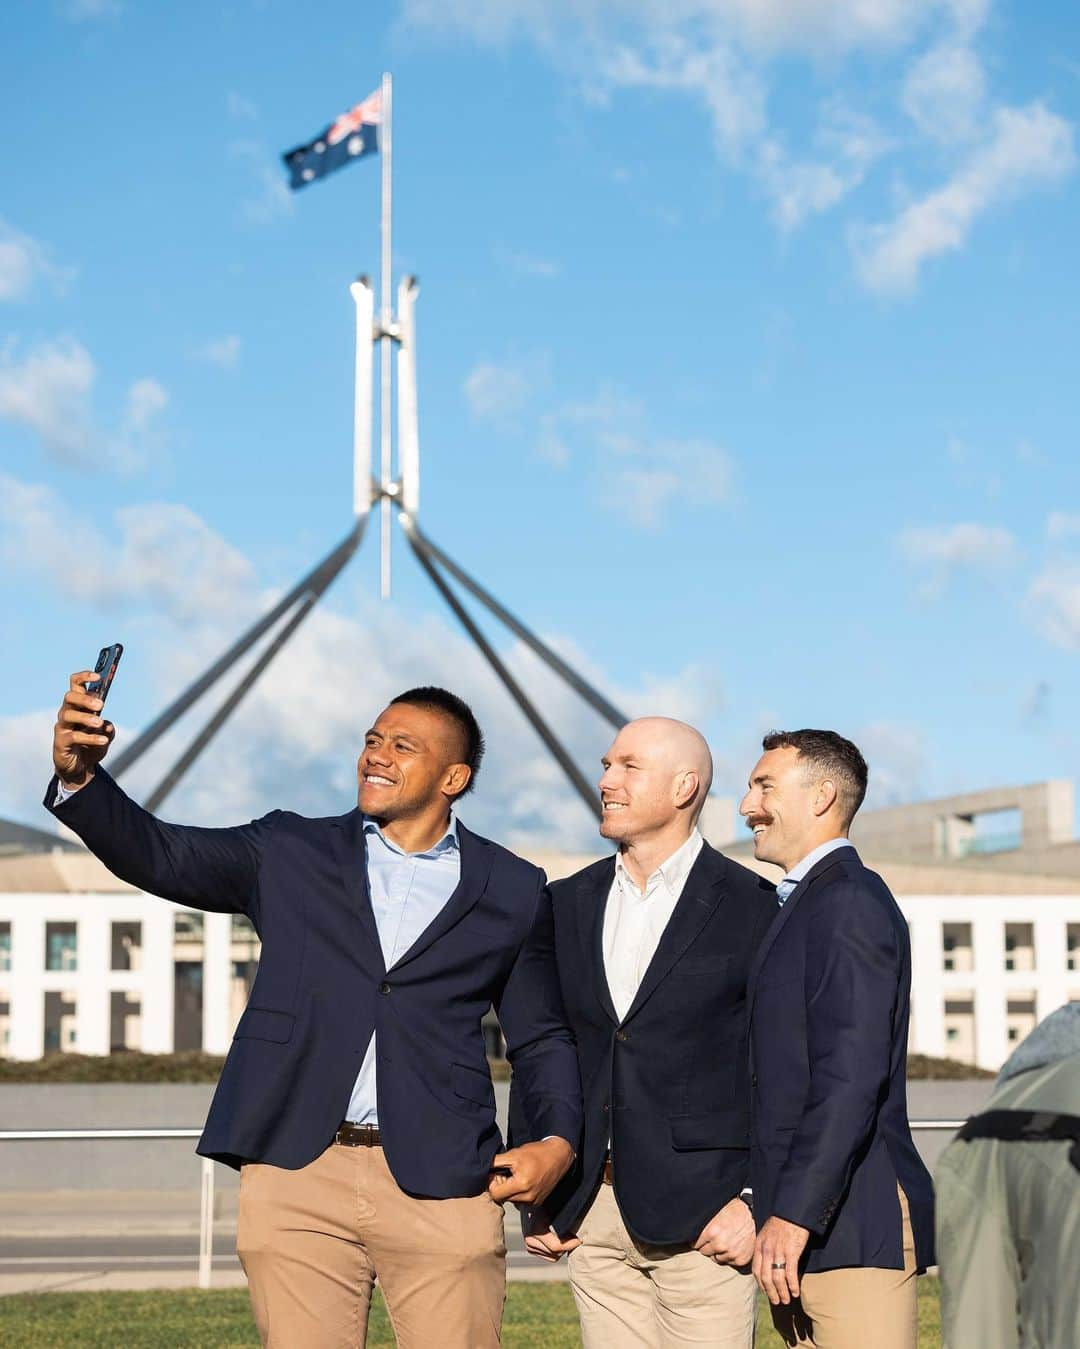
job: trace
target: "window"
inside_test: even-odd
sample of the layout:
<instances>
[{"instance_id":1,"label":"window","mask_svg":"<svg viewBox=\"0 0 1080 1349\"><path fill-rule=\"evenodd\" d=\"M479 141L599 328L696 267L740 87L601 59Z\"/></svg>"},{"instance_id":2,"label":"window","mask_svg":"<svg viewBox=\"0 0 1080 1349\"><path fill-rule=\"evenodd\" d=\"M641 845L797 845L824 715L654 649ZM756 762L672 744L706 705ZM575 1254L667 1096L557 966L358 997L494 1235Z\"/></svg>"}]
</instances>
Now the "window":
<instances>
[{"instance_id":1,"label":"window","mask_svg":"<svg viewBox=\"0 0 1080 1349\"><path fill-rule=\"evenodd\" d=\"M8 972L11 968L11 922L1 922L0 927L0 972Z\"/></svg>"},{"instance_id":2,"label":"window","mask_svg":"<svg viewBox=\"0 0 1080 1349\"><path fill-rule=\"evenodd\" d=\"M972 938L972 925L968 923L947 923L942 925L942 966L945 971L970 971L973 967Z\"/></svg>"},{"instance_id":3,"label":"window","mask_svg":"<svg viewBox=\"0 0 1080 1349\"><path fill-rule=\"evenodd\" d=\"M1068 923L1067 928L1067 936L1066 940L1067 950L1066 966L1068 970L1073 971L1080 970L1080 923Z\"/></svg>"},{"instance_id":4,"label":"window","mask_svg":"<svg viewBox=\"0 0 1080 1349\"><path fill-rule=\"evenodd\" d=\"M133 1051L141 1048L141 1001L139 995L115 990L110 993L110 1053Z\"/></svg>"},{"instance_id":5,"label":"window","mask_svg":"<svg viewBox=\"0 0 1080 1349\"><path fill-rule=\"evenodd\" d=\"M1032 923L1007 923L1005 927L1005 969L1031 971L1035 968L1034 951L1034 928Z\"/></svg>"},{"instance_id":6,"label":"window","mask_svg":"<svg viewBox=\"0 0 1080 1349\"><path fill-rule=\"evenodd\" d=\"M76 1001L74 993L66 992L49 992L44 994L44 1048L46 1053L67 1052L75 1049L77 1044L76 1023Z\"/></svg>"},{"instance_id":7,"label":"window","mask_svg":"<svg viewBox=\"0 0 1080 1349\"><path fill-rule=\"evenodd\" d=\"M77 967L77 925L73 922L47 922L46 927L46 970L54 972L59 971L75 971Z\"/></svg>"},{"instance_id":8,"label":"window","mask_svg":"<svg viewBox=\"0 0 1080 1349\"><path fill-rule=\"evenodd\" d=\"M142 969L142 923L137 921L116 921L111 924L111 970L116 971L136 971Z\"/></svg>"}]
</instances>

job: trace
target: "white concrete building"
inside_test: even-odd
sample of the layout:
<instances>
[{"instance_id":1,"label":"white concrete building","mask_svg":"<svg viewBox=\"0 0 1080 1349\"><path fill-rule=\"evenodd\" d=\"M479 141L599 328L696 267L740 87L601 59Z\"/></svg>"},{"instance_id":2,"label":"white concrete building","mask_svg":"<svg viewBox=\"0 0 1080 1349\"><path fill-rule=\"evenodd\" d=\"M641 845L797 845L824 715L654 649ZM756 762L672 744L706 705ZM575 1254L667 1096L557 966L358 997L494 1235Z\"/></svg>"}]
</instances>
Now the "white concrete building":
<instances>
[{"instance_id":1,"label":"white concrete building","mask_svg":"<svg viewBox=\"0 0 1080 1349\"><path fill-rule=\"evenodd\" d=\"M867 862L886 877L910 926L913 958L911 1050L996 1068L1034 1023L1067 1000L1080 998L1080 850L1061 826L1072 784L1055 783L868 813L855 837ZM191 1048L224 1054L253 982L259 951L257 938L244 918L185 910L123 884L77 845L26 829L6 845L0 828L0 1055L32 1060L47 1052L107 1053L130 1048L159 1053ZM776 870L753 863L746 843L730 844L730 820L714 810L707 831L728 853L770 875ZM539 852L534 858L554 878L572 873L592 858ZM980 836L977 804L985 799L996 817L1009 811L1009 832ZM1023 821L1029 812L1037 822L1033 847L1026 846ZM997 851L977 844L981 837L1008 843ZM1053 839L1037 829L1047 818L1055 822Z\"/></svg>"}]
</instances>

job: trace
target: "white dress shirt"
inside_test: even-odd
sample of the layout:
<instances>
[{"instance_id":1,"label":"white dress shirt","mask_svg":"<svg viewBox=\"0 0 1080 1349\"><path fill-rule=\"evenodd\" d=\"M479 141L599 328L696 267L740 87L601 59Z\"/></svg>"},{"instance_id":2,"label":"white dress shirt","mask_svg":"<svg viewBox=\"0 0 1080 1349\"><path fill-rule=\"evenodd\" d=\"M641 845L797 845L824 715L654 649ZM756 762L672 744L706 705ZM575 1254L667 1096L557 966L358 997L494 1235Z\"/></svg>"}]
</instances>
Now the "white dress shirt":
<instances>
[{"instance_id":1,"label":"white dress shirt","mask_svg":"<svg viewBox=\"0 0 1080 1349\"><path fill-rule=\"evenodd\" d=\"M702 836L696 827L685 843L650 875L642 892L632 880L620 853L616 858L615 876L608 896L603 925L603 953L606 978L614 1007L621 1021L626 1016L703 845Z\"/></svg>"}]
</instances>

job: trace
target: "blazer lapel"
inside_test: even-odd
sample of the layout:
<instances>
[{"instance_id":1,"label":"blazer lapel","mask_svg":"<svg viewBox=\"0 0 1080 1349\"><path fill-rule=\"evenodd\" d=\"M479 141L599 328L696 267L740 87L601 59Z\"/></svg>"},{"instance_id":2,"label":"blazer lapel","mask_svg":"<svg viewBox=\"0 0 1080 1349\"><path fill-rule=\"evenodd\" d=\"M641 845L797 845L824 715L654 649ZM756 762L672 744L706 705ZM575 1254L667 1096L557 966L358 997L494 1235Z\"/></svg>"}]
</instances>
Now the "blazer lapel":
<instances>
[{"instance_id":1,"label":"blazer lapel","mask_svg":"<svg viewBox=\"0 0 1080 1349\"><path fill-rule=\"evenodd\" d=\"M391 967L396 970L421 954L455 925L476 905L485 890L493 862L493 850L489 844L466 829L459 821L457 829L461 863L459 883L444 906L411 946Z\"/></svg>"},{"instance_id":2,"label":"blazer lapel","mask_svg":"<svg viewBox=\"0 0 1080 1349\"><path fill-rule=\"evenodd\" d=\"M770 951L780 933L789 921L799 901L810 890L841 861L836 851L828 854L817 863L797 885L783 905L778 907L778 911L756 952L748 974L748 1005L752 1008L759 974Z\"/></svg>"},{"instance_id":3,"label":"blazer lapel","mask_svg":"<svg viewBox=\"0 0 1080 1349\"><path fill-rule=\"evenodd\" d=\"M606 976L603 948L603 926L607 900L615 872L614 858L580 880L576 909L579 931L592 986L603 1009L610 1019L617 1024L619 1019L613 1004Z\"/></svg>"},{"instance_id":4,"label":"blazer lapel","mask_svg":"<svg viewBox=\"0 0 1080 1349\"><path fill-rule=\"evenodd\" d=\"M659 942L624 1021L628 1021L637 1013L699 934L723 898L724 859L706 844L696 860Z\"/></svg>"},{"instance_id":5,"label":"blazer lapel","mask_svg":"<svg viewBox=\"0 0 1080 1349\"><path fill-rule=\"evenodd\" d=\"M332 835L334 851L340 869L342 881L351 906L359 918L365 934L374 946L380 968L385 968L382 950L367 883L367 858L363 827L363 816L358 808L333 821Z\"/></svg>"}]
</instances>

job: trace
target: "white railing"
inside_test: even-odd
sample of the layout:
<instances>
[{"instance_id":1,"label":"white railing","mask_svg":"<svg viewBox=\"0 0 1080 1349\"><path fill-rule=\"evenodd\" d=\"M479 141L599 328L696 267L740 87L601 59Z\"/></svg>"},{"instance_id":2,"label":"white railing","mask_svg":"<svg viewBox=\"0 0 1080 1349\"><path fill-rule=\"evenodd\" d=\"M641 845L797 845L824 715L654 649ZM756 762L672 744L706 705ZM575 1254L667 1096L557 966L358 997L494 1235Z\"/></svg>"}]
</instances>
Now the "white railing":
<instances>
[{"instance_id":1,"label":"white railing","mask_svg":"<svg viewBox=\"0 0 1080 1349\"><path fill-rule=\"evenodd\" d=\"M203 1131L198 1128L100 1128L96 1129L44 1129L0 1130L0 1142L89 1141L117 1140L198 1139ZM213 1249L213 1218L215 1187L214 1161L202 1157L198 1273L198 1287L205 1290L211 1287ZM909 1123L913 1132L956 1132L966 1123L965 1119L911 1119Z\"/></svg>"}]
</instances>

